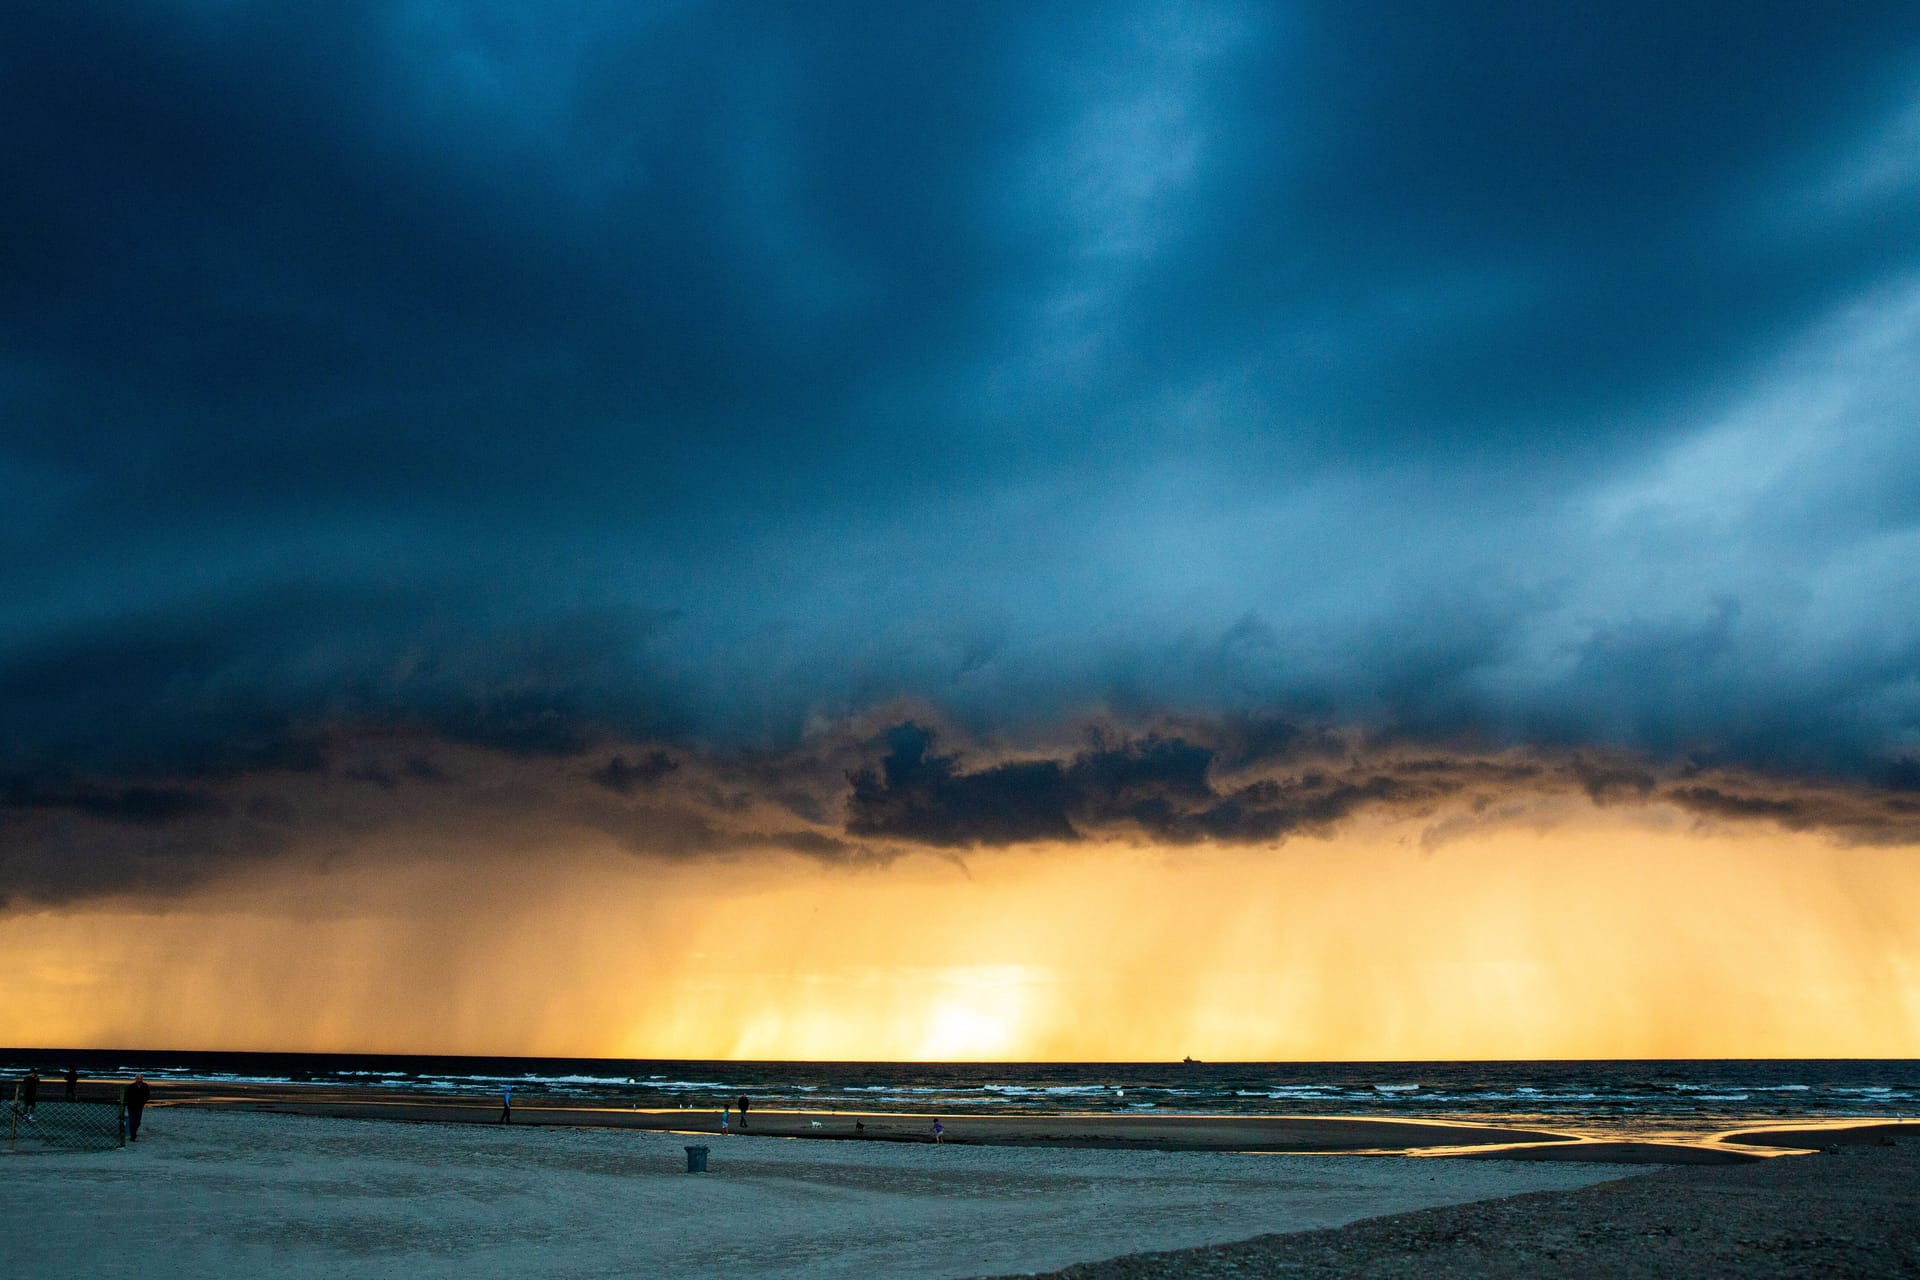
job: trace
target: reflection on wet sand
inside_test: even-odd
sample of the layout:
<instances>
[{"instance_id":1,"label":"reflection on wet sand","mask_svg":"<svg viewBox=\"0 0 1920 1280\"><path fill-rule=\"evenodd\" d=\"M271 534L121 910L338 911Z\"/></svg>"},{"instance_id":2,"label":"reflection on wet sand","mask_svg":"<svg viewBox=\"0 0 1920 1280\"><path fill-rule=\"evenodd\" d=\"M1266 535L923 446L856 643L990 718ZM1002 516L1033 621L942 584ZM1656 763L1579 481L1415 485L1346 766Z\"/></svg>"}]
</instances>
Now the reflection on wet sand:
<instances>
[{"instance_id":1,"label":"reflection on wet sand","mask_svg":"<svg viewBox=\"0 0 1920 1280\"><path fill-rule=\"evenodd\" d=\"M1820 1149L1854 1135L1920 1131L1920 1121L1888 1124L1850 1120L1717 1130L1662 1129L1659 1133L1608 1131L1589 1125L1579 1132L1529 1124L1340 1116L1155 1115L1065 1112L1049 1114L973 1114L944 1117L944 1142L963 1145L1310 1154L1360 1154L1623 1163L1736 1163ZM169 1088L166 1105L334 1117L453 1124L491 1122L498 1110L491 1102L326 1087L181 1084ZM932 1115L909 1113L755 1109L752 1137L907 1143L931 1141ZM515 1108L516 1123L563 1127L616 1128L699 1134L723 1133L718 1110L529 1105Z\"/></svg>"}]
</instances>

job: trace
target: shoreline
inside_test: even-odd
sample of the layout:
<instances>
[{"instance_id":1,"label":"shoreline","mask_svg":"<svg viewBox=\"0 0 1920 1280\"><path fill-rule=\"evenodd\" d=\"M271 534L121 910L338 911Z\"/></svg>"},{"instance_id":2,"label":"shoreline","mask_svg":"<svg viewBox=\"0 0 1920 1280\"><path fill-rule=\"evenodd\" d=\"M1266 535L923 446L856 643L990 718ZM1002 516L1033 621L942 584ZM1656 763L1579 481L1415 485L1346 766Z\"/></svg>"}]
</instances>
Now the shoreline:
<instances>
[{"instance_id":1,"label":"shoreline","mask_svg":"<svg viewBox=\"0 0 1920 1280\"><path fill-rule=\"evenodd\" d=\"M1849 1140L1838 1136L1856 1129L1874 1134L1920 1131L1920 1123L1859 1120L1746 1124L1698 1138L1581 1135L1538 1126L1447 1120L1379 1117L1076 1113L966 1113L941 1116L945 1145L1112 1150L1378 1155L1633 1164L1737 1164L1814 1150ZM153 1105L411 1123L495 1125L501 1108L495 1102L319 1086L170 1083L156 1091ZM725 1136L887 1143L932 1143L933 1114L890 1112L772 1110L750 1112L748 1129L730 1126ZM718 1109L655 1109L527 1104L513 1107L514 1126L553 1128L613 1128L710 1137L722 1136Z\"/></svg>"},{"instance_id":2,"label":"shoreline","mask_svg":"<svg viewBox=\"0 0 1920 1280\"><path fill-rule=\"evenodd\" d=\"M1043 1115L971 1114L943 1118L943 1145L1168 1151L1243 1151L1261 1153L1397 1154L1427 1147L1474 1147L1493 1144L1574 1143L1578 1139L1542 1130L1448 1122L1336 1117L1122 1116L1063 1112ZM909 1113L754 1111L745 1130L734 1124L722 1131L716 1111L515 1106L513 1126L634 1129L705 1137L811 1139L832 1141L931 1144L934 1116ZM496 1125L499 1107L403 1101L207 1099L167 1103L232 1110L391 1121Z\"/></svg>"}]
</instances>

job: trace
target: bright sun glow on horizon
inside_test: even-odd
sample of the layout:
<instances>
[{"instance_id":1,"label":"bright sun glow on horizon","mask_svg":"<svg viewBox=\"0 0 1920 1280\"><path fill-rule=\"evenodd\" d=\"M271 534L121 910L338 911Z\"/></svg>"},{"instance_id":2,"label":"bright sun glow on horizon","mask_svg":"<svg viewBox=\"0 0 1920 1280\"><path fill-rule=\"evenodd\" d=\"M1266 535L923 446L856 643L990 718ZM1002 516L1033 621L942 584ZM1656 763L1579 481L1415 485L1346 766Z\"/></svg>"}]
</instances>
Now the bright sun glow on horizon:
<instances>
[{"instance_id":1,"label":"bright sun glow on horizon","mask_svg":"<svg viewBox=\"0 0 1920 1280\"><path fill-rule=\"evenodd\" d=\"M964 870L935 857L853 872L780 857L711 866L649 864L601 850L550 856L542 874L478 875L471 857L265 871L157 908L120 904L16 915L0 921L0 963L13 978L0 1018L0 1042L23 1045L707 1058L933 1060L1265 1060L1646 1057L1900 1057L1920 1055L1920 858L1913 849L1844 847L1809 833L1706 831L1667 816L1595 810L1547 830L1505 826L1425 849L1405 828L1383 827L1268 849L1078 845L971 855Z\"/></svg>"},{"instance_id":2,"label":"bright sun glow on horizon","mask_svg":"<svg viewBox=\"0 0 1920 1280\"><path fill-rule=\"evenodd\" d=\"M1014 1030L1021 1018L1017 1000L1009 1000L1018 996L1018 987L1008 984L998 986L984 985L979 995L941 994L931 1004L925 1033L915 1058L933 1061L972 1059L1004 1059L1015 1049ZM965 989L969 981L963 969L948 983Z\"/></svg>"}]
</instances>

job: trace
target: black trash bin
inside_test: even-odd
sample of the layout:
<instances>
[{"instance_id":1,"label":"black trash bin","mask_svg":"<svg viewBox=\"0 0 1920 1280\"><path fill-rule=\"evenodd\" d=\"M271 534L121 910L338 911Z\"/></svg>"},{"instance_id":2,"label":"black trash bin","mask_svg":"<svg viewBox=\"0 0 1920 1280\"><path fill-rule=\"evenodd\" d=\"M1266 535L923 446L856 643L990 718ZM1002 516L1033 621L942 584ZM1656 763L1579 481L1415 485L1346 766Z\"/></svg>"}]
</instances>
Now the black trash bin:
<instances>
[{"instance_id":1,"label":"black trash bin","mask_svg":"<svg viewBox=\"0 0 1920 1280\"><path fill-rule=\"evenodd\" d=\"M707 1171L707 1159L710 1148L704 1145L690 1145L685 1147L687 1162L687 1172L692 1173L703 1172Z\"/></svg>"}]
</instances>

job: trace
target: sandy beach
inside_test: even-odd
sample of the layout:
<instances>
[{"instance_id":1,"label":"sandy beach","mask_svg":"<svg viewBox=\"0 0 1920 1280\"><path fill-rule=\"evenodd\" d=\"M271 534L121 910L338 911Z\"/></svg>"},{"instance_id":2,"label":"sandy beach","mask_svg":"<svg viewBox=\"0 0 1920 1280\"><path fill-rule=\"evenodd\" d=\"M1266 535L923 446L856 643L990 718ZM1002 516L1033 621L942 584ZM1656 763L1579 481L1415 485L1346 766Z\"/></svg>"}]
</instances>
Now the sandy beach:
<instances>
[{"instance_id":1,"label":"sandy beach","mask_svg":"<svg viewBox=\"0 0 1920 1280\"><path fill-rule=\"evenodd\" d=\"M1074 1263L1333 1226L1369 1217L1543 1190L1565 1191L1640 1172L1628 1166L886 1142L815 1142L740 1136L712 1139L709 1172L685 1173L687 1136L640 1129L395 1123L173 1105L150 1110L141 1143L120 1151L0 1157L0 1197L29 1212L22 1226L0 1235L0 1273L26 1280L60 1276L460 1276L969 1276L1057 1269Z\"/></svg>"}]
</instances>

